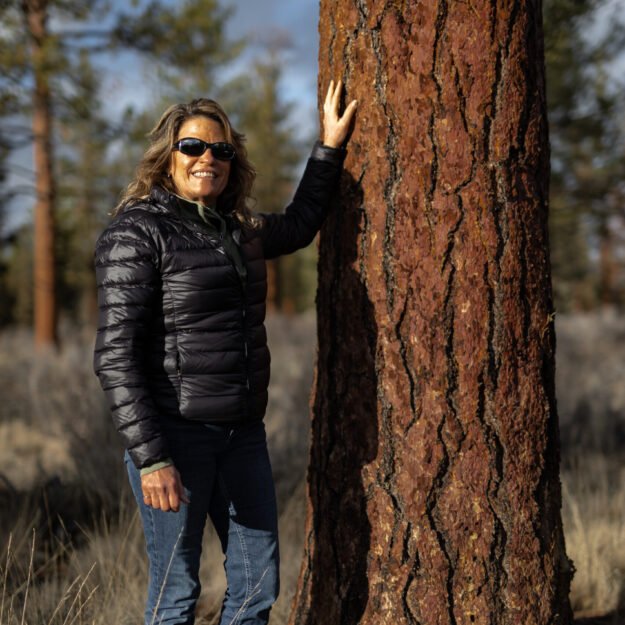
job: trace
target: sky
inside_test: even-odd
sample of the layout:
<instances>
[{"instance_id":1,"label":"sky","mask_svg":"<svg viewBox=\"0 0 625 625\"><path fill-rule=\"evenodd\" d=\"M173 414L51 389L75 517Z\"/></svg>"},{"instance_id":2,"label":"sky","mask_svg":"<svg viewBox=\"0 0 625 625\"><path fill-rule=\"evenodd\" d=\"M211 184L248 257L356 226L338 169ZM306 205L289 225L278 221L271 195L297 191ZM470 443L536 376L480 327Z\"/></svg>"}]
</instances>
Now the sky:
<instances>
[{"instance_id":1,"label":"sky","mask_svg":"<svg viewBox=\"0 0 625 625\"><path fill-rule=\"evenodd\" d=\"M290 41L290 46L282 55L285 61L283 78L281 86L281 95L284 100L293 103L301 124L301 138L309 136L317 125L316 108L317 55L318 51L318 18L319 4L317 0L221 0L221 6L230 8L233 12L226 24L226 35L233 40L243 39L248 47L239 59L229 68L232 73L245 69L259 52L263 43L277 37L281 40ZM128 105L141 106L141 99L146 101L151 97L148 90L138 91L136 85L146 71L137 55L125 54L122 62L117 58L115 71L108 77L105 92L114 93L115 97L109 103L111 115L120 114Z\"/></svg>"},{"instance_id":2,"label":"sky","mask_svg":"<svg viewBox=\"0 0 625 625\"><path fill-rule=\"evenodd\" d=\"M232 0L228 3L235 11L228 25L229 32L233 38L250 36L258 38L276 33L290 36L293 47L287 57L288 62L285 68L285 78L283 82L284 96L289 100L315 106L318 46L318 22L319 2L314 0L256 0Z\"/></svg>"}]
</instances>

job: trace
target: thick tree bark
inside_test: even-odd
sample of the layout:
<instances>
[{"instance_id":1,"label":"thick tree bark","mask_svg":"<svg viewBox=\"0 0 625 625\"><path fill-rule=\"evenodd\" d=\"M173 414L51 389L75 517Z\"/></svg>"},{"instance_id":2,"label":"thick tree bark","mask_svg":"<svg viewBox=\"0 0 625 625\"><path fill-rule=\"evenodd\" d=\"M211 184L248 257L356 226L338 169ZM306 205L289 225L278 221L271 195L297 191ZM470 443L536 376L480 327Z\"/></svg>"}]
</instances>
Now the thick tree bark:
<instances>
[{"instance_id":1,"label":"thick tree bark","mask_svg":"<svg viewBox=\"0 0 625 625\"><path fill-rule=\"evenodd\" d=\"M46 46L47 36L46 26L47 14L47 0L24 0L22 4L30 36L34 76L33 107L34 162L35 176L36 200L34 212L34 326L35 344L39 349L55 345L57 341L55 282L54 217L54 183L52 167L52 134L51 101L48 78Z\"/></svg>"},{"instance_id":2,"label":"thick tree bark","mask_svg":"<svg viewBox=\"0 0 625 625\"><path fill-rule=\"evenodd\" d=\"M400 624L563 624L572 622L568 596L571 568L565 553L560 515L559 446L554 384L554 334L547 232L548 143L545 104L541 9L539 1L402 2L321 0L319 91L324 92L330 79L344 78L348 99L358 98L359 106L338 205L321 232L318 300L319 350L314 397L305 554L291 619L294 625Z\"/></svg>"}]
</instances>

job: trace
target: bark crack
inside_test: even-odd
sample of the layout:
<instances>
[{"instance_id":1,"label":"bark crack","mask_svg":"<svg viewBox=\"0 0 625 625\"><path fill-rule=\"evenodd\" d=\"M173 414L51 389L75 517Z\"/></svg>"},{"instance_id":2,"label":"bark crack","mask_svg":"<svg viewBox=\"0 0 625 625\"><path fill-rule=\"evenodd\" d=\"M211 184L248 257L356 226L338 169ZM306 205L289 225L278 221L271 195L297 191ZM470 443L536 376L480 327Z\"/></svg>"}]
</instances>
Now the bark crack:
<instances>
[{"instance_id":1,"label":"bark crack","mask_svg":"<svg viewBox=\"0 0 625 625\"><path fill-rule=\"evenodd\" d=\"M401 331L408 309L409 302L412 301L414 293L412 286L408 286L406 296L403 301L403 307L398 321L395 326L395 335L399 344L399 351L403 367L408 378L409 386L409 394L411 413L411 417L409 422L404 429L405 436L418 420L419 416L417 413L416 401L417 381L408 359L409 341L406 341Z\"/></svg>"},{"instance_id":2,"label":"bark crack","mask_svg":"<svg viewBox=\"0 0 625 625\"><path fill-rule=\"evenodd\" d=\"M521 304L522 314L522 327L523 343L525 347L530 339L531 325L532 325L530 303L528 297L528 265L530 261L527 256L527 234L525 228L522 228L520 233L522 254L519 257L520 272L519 285L519 296ZM526 358L526 354L522 354Z\"/></svg>"},{"instance_id":3,"label":"bark crack","mask_svg":"<svg viewBox=\"0 0 625 625\"><path fill-rule=\"evenodd\" d=\"M426 500L426 515L447 563L446 579L447 609L450 625L457 625L454 610L455 604L453 589L454 568L453 560L444 530L437 518L436 510L439 497L445 485L451 463L449 447L443 432L448 419L445 415L437 427L437 436L442 448L443 454ZM436 18L432 65L431 71L437 95L436 104L432 111L428 130L433 150L433 157L430 187L426 194L426 213L433 243L433 226L431 219L434 197L438 182L438 158L439 148L434 126L435 118L442 106L442 81L438 74L438 67L440 59L440 48L445 28L448 11L447 1L441 0L438 5ZM454 316L452 298L455 268L451 259L454 232L452 231L448 247L444 256L441 268L443 271L448 259L450 266L443 306L445 311L444 333L447 338L445 350L448 366L446 400L453 417L457 421L457 415L453 399L453 390L457 385L457 364L453 356L453 326ZM455 227L459 227L462 215Z\"/></svg>"},{"instance_id":4,"label":"bark crack","mask_svg":"<svg viewBox=\"0 0 625 625\"><path fill-rule=\"evenodd\" d=\"M450 623L453 625L457 625L454 613L453 580L453 562L447 546L447 541L443 529L440 528L436 516L436 509L438 501L438 496L443 489L450 464L449 454L444 442L442 432L445 420L443 418L437 427L437 436L443 451L443 456L439 464L438 471L432 482L432 486L426 499L426 515L431 529L434 533L440 549L447 563L446 580L447 607Z\"/></svg>"},{"instance_id":5,"label":"bark crack","mask_svg":"<svg viewBox=\"0 0 625 625\"><path fill-rule=\"evenodd\" d=\"M496 608L494 612L495 620L493 625L500 623L498 615L504 614L504 605L502 596L506 578L504 563L505 548L507 541L507 533L502 519L497 511L497 501L500 485L503 479L503 446L493 426L487 421L486 414L488 410L487 390L483 372L478 376L478 386L479 392L477 412L477 418L484 430L485 438L492 460L491 466L495 471L490 473L486 491L486 500L493 519L493 539L490 545L489 556L489 561L496 563L495 566L489 567L491 573L478 588L477 593L486 586L490 586Z\"/></svg>"},{"instance_id":6,"label":"bark crack","mask_svg":"<svg viewBox=\"0 0 625 625\"><path fill-rule=\"evenodd\" d=\"M435 219L433 207L434 197L438 183L438 161L439 147L435 130L435 122L442 99L442 85L438 76L439 47L444 29L448 10L446 0L441 0L438 5L433 46L432 63L430 71L436 92L436 101L432 108L429 118L427 131L432 147L432 159L430 173L430 184L425 193L425 217L428 224L430 236L430 249L434 251L435 239Z\"/></svg>"},{"instance_id":7,"label":"bark crack","mask_svg":"<svg viewBox=\"0 0 625 625\"><path fill-rule=\"evenodd\" d=\"M328 64L330 68L334 68L334 53L335 43L337 36L337 29L335 20L336 10L332 11L329 11L330 37L328 48ZM343 67L347 67L344 62Z\"/></svg>"},{"instance_id":8,"label":"bark crack","mask_svg":"<svg viewBox=\"0 0 625 625\"><path fill-rule=\"evenodd\" d=\"M378 398L382 405L381 415L382 417L381 429L384 436L387 436L383 440L387 441L388 446L384 448L381 460L380 461L377 481L379 486L387 493L393 503L394 515L394 525L391 540L391 548L393 543L397 526L401 519L399 513L403 512L403 502L394 490L393 477L396 472L396 466L395 462L396 454L396 449L392 426L392 406L385 398L382 388L378 386Z\"/></svg>"},{"instance_id":9,"label":"bark crack","mask_svg":"<svg viewBox=\"0 0 625 625\"><path fill-rule=\"evenodd\" d=\"M409 589L417 575L417 572L420 567L420 562L417 551L413 557L410 553L410 540L413 528L412 523L408 522L404 536L402 555L402 565L406 564L412 559L412 566L408 572L401 596L402 600L402 607L406 622L412 625L420 625L420 622L412 610L408 598Z\"/></svg>"},{"instance_id":10,"label":"bark crack","mask_svg":"<svg viewBox=\"0 0 625 625\"><path fill-rule=\"evenodd\" d=\"M458 102L458 109L460 113L464 129L470 141L471 151L471 165L469 174L467 178L459 182L454 188L454 193L458 194L474 180L477 171L478 163L478 159L476 155L476 151L475 138L470 134L466 111L466 97L461 86L459 71L452 53L451 58L451 63L454 76L454 85Z\"/></svg>"},{"instance_id":11,"label":"bark crack","mask_svg":"<svg viewBox=\"0 0 625 625\"><path fill-rule=\"evenodd\" d=\"M385 277L387 312L393 313L396 283L394 272L393 250L395 227L395 202L396 190L402 181L402 175L398 168L397 136L393 112L389 110L389 105L386 94L387 80L384 70L386 63L386 56L379 26L370 30L371 36L372 52L377 62L374 85L378 101L384 113L388 131L386 136L385 151L389 169L389 174L384 186L383 195L386 206L382 264Z\"/></svg>"},{"instance_id":12,"label":"bark crack","mask_svg":"<svg viewBox=\"0 0 625 625\"><path fill-rule=\"evenodd\" d=\"M451 65L453 73L453 82L459 104L459 110L465 132L469 135L469 128L466 115L466 97L464 94L460 80L460 76L458 68L456 64L455 56L451 53L450 56Z\"/></svg>"}]
</instances>

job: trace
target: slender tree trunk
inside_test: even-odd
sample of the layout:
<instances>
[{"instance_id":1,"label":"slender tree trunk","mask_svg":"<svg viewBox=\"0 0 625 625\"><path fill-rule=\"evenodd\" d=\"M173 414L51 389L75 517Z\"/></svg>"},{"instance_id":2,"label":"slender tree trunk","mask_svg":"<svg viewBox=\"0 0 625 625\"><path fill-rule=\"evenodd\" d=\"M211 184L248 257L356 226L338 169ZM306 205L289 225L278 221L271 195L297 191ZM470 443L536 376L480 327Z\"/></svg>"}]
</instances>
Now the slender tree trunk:
<instances>
[{"instance_id":1,"label":"slender tree trunk","mask_svg":"<svg viewBox=\"0 0 625 625\"><path fill-rule=\"evenodd\" d=\"M47 17L47 0L24 0L22 6L26 19L31 41L34 76L33 107L34 160L36 199L34 214L34 324L35 344L39 349L57 344L55 283L54 216L54 184L52 166L52 140L51 100L48 79L46 47L47 35L46 25Z\"/></svg>"},{"instance_id":2,"label":"slender tree trunk","mask_svg":"<svg viewBox=\"0 0 625 625\"><path fill-rule=\"evenodd\" d=\"M614 248L614 235L609 223L607 221L599 227L599 285L600 303L604 305L613 305L617 303L616 299L616 279L617 269Z\"/></svg>"},{"instance_id":3,"label":"slender tree trunk","mask_svg":"<svg viewBox=\"0 0 625 625\"><path fill-rule=\"evenodd\" d=\"M267 291L267 309L269 313L279 312L280 308L281 289L280 288L280 273L278 263L278 259L274 259L267 263L267 282L268 286Z\"/></svg>"},{"instance_id":4,"label":"slender tree trunk","mask_svg":"<svg viewBox=\"0 0 625 625\"><path fill-rule=\"evenodd\" d=\"M319 351L314 395L305 554L290 622L295 625L401 624L438 625L482 624L538 625L571 623L568 591L572 569L565 553L560 514L559 445L554 383L554 333L547 231L548 152L540 1L472 0L468 2L380 2L372 0L320 0L320 92L324 93L330 79L344 78L348 99L358 98L359 106L338 205L321 232L318 299Z\"/></svg>"}]
</instances>

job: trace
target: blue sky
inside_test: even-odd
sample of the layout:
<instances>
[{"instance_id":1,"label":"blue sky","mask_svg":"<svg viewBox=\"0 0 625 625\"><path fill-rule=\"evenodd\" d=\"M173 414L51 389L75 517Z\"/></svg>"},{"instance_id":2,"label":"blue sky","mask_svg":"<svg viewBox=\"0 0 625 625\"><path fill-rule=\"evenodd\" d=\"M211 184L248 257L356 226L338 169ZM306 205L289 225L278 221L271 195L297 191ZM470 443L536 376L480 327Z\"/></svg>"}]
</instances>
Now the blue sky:
<instances>
[{"instance_id":1,"label":"blue sky","mask_svg":"<svg viewBox=\"0 0 625 625\"><path fill-rule=\"evenodd\" d=\"M294 104L302 137L310 136L317 124L316 111L316 90L318 43L318 20L319 2L314 0L221 0L222 6L231 8L233 12L227 24L227 35L232 39L243 39L249 46L239 60L231 67L230 71L243 71L258 52L261 44L275 37L290 40L291 45L282 55L285 61L281 92L283 99ZM104 91L116 95L108 104L111 115L121 113L128 104L141 107L141 99L147 100L151 97L148 89L137 91L137 81L149 85L149 80L143 81L146 68L136 56L123 55L123 60L115 59L115 70L108 75Z\"/></svg>"},{"instance_id":2,"label":"blue sky","mask_svg":"<svg viewBox=\"0 0 625 625\"><path fill-rule=\"evenodd\" d=\"M316 100L316 85L318 42L318 20L319 2L314 0L259 0L231 0L225 4L234 8L235 12L229 23L229 32L234 37L260 37L278 33L290 35L293 47L288 59L284 80L285 96L296 101L301 99L305 101Z\"/></svg>"}]
</instances>

